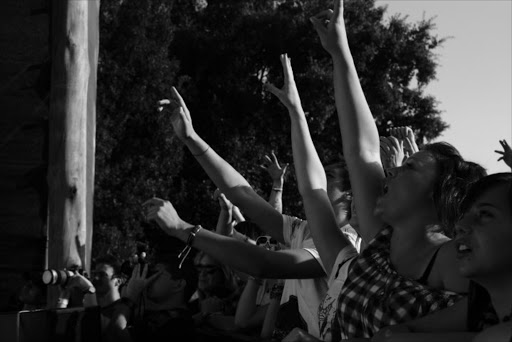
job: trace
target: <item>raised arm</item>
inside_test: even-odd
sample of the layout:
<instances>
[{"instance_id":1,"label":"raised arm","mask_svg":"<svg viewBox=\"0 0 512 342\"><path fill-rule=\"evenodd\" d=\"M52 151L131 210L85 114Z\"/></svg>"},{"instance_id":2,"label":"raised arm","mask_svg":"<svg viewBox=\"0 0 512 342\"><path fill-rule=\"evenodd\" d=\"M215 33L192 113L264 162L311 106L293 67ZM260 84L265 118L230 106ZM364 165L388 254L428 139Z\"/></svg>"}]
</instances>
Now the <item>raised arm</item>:
<instances>
[{"instance_id":1,"label":"raised arm","mask_svg":"<svg viewBox=\"0 0 512 342\"><path fill-rule=\"evenodd\" d=\"M327 194L327 184L325 172L312 141L306 119L295 83L290 61L287 55L280 55L284 73L284 85L281 90L270 84L267 86L268 90L278 97L288 110L291 120L291 129L293 156L299 191L304 201L304 206L310 229L316 246L327 274L329 275L340 250L351 244L338 228L333 209Z\"/></svg>"},{"instance_id":2,"label":"raised arm","mask_svg":"<svg viewBox=\"0 0 512 342\"><path fill-rule=\"evenodd\" d=\"M274 209L280 213L282 213L282 198L284 182L284 177L287 171L288 163L281 167L274 152L275 151L271 151L272 159L267 155L265 155L265 159L263 163L260 167L266 170L269 174L272 180L272 187L268 202Z\"/></svg>"},{"instance_id":3,"label":"raised arm","mask_svg":"<svg viewBox=\"0 0 512 342\"><path fill-rule=\"evenodd\" d=\"M214 233L205 229L200 229L192 240L192 247L202 250L222 263L224 263L237 270L258 278L270 278L299 279L323 277L325 273L319 263L308 251L301 249L278 251L271 251L227 237ZM168 234L181 240L187 242L194 227L195 226L182 220L170 202L155 198L146 201L148 221L153 220Z\"/></svg>"},{"instance_id":4,"label":"raised arm","mask_svg":"<svg viewBox=\"0 0 512 342\"><path fill-rule=\"evenodd\" d=\"M233 167L220 157L195 131L192 124L190 113L183 99L174 87L172 88L174 100L177 105L172 115L172 124L175 132L178 137L188 148L203 168L210 178L232 203L237 206L260 227L279 241L284 242L282 231L282 215L274 210L275 209L256 193L242 175L236 171ZM171 100L161 100L159 103L161 111L166 106L171 104Z\"/></svg>"},{"instance_id":5,"label":"raised arm","mask_svg":"<svg viewBox=\"0 0 512 342\"><path fill-rule=\"evenodd\" d=\"M349 47L346 32L343 16L343 0L334 0L334 11L325 11L310 19L320 37L322 45L330 54L333 60L333 71L335 98L343 143L343 149L349 172L352 187L355 197L359 215L361 236L367 244L383 226L382 221L374 215L374 209L377 197L381 194L384 174L380 159L379 135L372 115L363 93Z\"/></svg>"}]
</instances>

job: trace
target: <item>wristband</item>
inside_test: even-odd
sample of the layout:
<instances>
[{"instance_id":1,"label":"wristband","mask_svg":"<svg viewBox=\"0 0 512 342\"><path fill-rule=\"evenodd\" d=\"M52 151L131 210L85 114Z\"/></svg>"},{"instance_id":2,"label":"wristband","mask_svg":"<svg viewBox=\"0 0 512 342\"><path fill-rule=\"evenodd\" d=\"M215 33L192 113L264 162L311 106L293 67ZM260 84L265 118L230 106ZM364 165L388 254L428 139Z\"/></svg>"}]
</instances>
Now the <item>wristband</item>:
<instances>
[{"instance_id":1,"label":"wristband","mask_svg":"<svg viewBox=\"0 0 512 342\"><path fill-rule=\"evenodd\" d=\"M202 229L201 225L196 225L192 230L189 235L187 240L186 245L183 250L182 250L178 256L178 260L180 260L179 267L180 270L181 268L183 263L189 254L192 247L193 242L198 231Z\"/></svg>"},{"instance_id":2,"label":"wristband","mask_svg":"<svg viewBox=\"0 0 512 342\"><path fill-rule=\"evenodd\" d=\"M283 188L279 188L275 187L271 189L274 191L283 191Z\"/></svg>"}]
</instances>

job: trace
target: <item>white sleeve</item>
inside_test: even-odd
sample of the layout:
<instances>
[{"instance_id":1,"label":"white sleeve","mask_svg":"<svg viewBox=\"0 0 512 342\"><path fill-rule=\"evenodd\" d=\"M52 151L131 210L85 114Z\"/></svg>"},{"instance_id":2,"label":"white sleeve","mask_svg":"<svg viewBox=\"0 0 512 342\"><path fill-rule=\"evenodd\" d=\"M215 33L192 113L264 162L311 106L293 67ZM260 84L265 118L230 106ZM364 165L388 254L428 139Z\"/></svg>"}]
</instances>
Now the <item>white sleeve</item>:
<instances>
[{"instance_id":1,"label":"white sleeve","mask_svg":"<svg viewBox=\"0 0 512 342\"><path fill-rule=\"evenodd\" d=\"M348 261L359 255L354 246L348 245L339 252L329 277L328 283L329 287L333 284L335 280L341 276L346 279L346 276L348 269L344 269L350 264ZM342 283L345 283L343 278Z\"/></svg>"}]
</instances>

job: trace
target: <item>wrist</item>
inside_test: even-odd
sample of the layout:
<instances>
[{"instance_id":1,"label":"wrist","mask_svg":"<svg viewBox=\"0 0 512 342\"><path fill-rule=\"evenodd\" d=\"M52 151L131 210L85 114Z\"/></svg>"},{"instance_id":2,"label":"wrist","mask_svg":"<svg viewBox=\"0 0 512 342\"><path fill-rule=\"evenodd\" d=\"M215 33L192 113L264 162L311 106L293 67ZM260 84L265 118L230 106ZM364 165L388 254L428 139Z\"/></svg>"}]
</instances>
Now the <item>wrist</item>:
<instances>
[{"instance_id":1,"label":"wrist","mask_svg":"<svg viewBox=\"0 0 512 342\"><path fill-rule=\"evenodd\" d=\"M278 179L274 180L272 184L272 188L280 188L282 189L284 184L284 180L282 176L280 179Z\"/></svg>"},{"instance_id":2,"label":"wrist","mask_svg":"<svg viewBox=\"0 0 512 342\"><path fill-rule=\"evenodd\" d=\"M192 225L188 225L180 229L175 230L173 236L186 243L191 232L194 228L196 226Z\"/></svg>"}]
</instances>

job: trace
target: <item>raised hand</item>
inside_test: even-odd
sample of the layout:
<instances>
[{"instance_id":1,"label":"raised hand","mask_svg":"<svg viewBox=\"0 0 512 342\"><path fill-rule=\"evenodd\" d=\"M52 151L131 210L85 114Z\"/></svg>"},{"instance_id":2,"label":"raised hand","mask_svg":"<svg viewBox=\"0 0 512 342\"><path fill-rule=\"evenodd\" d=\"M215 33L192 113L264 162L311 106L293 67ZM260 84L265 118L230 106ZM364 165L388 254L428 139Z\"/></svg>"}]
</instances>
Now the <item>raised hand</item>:
<instances>
[{"instance_id":1,"label":"raised hand","mask_svg":"<svg viewBox=\"0 0 512 342\"><path fill-rule=\"evenodd\" d=\"M346 41L346 34L343 16L343 0L334 0L333 3L334 7L334 11L329 9L321 12L318 14L310 18L310 20L318 34L324 49L333 56L342 52L342 46Z\"/></svg>"},{"instance_id":2,"label":"raised hand","mask_svg":"<svg viewBox=\"0 0 512 342\"><path fill-rule=\"evenodd\" d=\"M177 88L172 87L172 100L165 99L158 101L158 111L163 111L166 107L170 107L171 112L172 110L171 122L174 130L179 139L183 141L188 138L189 138L195 134L191 119L190 112L187 107L183 99L176 89Z\"/></svg>"},{"instance_id":3,"label":"raised hand","mask_svg":"<svg viewBox=\"0 0 512 342\"><path fill-rule=\"evenodd\" d=\"M95 287L94 286L91 281L76 271L73 276L70 277L66 286L69 289L76 288L80 290L80 292L87 293L95 293L96 291Z\"/></svg>"},{"instance_id":4,"label":"raised hand","mask_svg":"<svg viewBox=\"0 0 512 342\"><path fill-rule=\"evenodd\" d=\"M504 151L500 151L496 150L494 151L502 156L498 159L498 161L503 160L508 166L512 168L512 150L510 146L508 144L506 140L501 140L499 141Z\"/></svg>"},{"instance_id":5,"label":"raised hand","mask_svg":"<svg viewBox=\"0 0 512 342\"><path fill-rule=\"evenodd\" d=\"M384 169L387 169L401 166L404 159L404 154L403 141L399 140L393 136L387 137L382 137L381 135L380 139L381 161Z\"/></svg>"},{"instance_id":6,"label":"raised hand","mask_svg":"<svg viewBox=\"0 0 512 342\"><path fill-rule=\"evenodd\" d=\"M218 201L221 208L223 210L229 211L232 210L233 206L233 204L228 200L224 194L219 191L221 190L217 188L214 193L213 198L213 199Z\"/></svg>"},{"instance_id":7,"label":"raised hand","mask_svg":"<svg viewBox=\"0 0 512 342\"><path fill-rule=\"evenodd\" d=\"M283 67L284 77L284 84L281 90L270 83L265 84L266 89L277 97L290 112L294 111L302 110L301 102L300 99L295 82L290 60L287 54L281 54L280 59Z\"/></svg>"},{"instance_id":8,"label":"raised hand","mask_svg":"<svg viewBox=\"0 0 512 342\"><path fill-rule=\"evenodd\" d=\"M157 223L161 229L171 236L176 236L180 231L192 226L194 226L182 220L179 216L175 209L170 202L155 197L147 201L142 205L146 207L146 217L148 221L153 221Z\"/></svg>"},{"instance_id":9,"label":"raised hand","mask_svg":"<svg viewBox=\"0 0 512 342\"><path fill-rule=\"evenodd\" d=\"M267 155L264 156L264 158L263 162L260 166L260 167L268 172L271 178L274 182L283 180L287 170L288 165L290 164L285 164L282 168L280 165L274 152L275 151L271 151L272 159Z\"/></svg>"},{"instance_id":10,"label":"raised hand","mask_svg":"<svg viewBox=\"0 0 512 342\"><path fill-rule=\"evenodd\" d=\"M404 152L405 157L407 158L413 154L419 151L419 149L415 141L414 133L411 127L405 126L390 128L390 135L395 137L403 142Z\"/></svg>"},{"instance_id":11,"label":"raised hand","mask_svg":"<svg viewBox=\"0 0 512 342\"><path fill-rule=\"evenodd\" d=\"M146 287L151 281L159 276L162 272L161 270L147 279L148 265L147 263L143 264L142 273L140 270L142 264L137 263L134 268L131 276L128 282L125 290L124 295L134 302L137 302L141 294Z\"/></svg>"}]
</instances>

